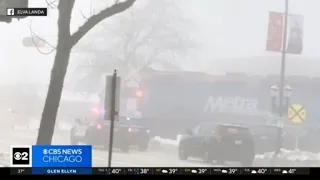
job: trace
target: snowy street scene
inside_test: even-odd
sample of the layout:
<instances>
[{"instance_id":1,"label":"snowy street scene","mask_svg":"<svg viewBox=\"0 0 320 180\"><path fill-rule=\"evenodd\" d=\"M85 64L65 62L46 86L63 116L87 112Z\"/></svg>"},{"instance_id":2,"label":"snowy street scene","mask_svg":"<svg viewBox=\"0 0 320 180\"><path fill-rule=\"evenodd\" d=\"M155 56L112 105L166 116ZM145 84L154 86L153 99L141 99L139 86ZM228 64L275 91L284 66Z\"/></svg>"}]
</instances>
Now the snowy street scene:
<instances>
[{"instance_id":1,"label":"snowy street scene","mask_svg":"<svg viewBox=\"0 0 320 180\"><path fill-rule=\"evenodd\" d=\"M0 174L21 175L111 175L115 174L130 175L150 174L155 175L167 174L230 175L270 174L311 175L320 171L320 70L319 31L318 20L320 1L310 0L306 2L297 0L188 0L36 0L0 0L0 28L3 36L0 42Z\"/></svg>"}]
</instances>

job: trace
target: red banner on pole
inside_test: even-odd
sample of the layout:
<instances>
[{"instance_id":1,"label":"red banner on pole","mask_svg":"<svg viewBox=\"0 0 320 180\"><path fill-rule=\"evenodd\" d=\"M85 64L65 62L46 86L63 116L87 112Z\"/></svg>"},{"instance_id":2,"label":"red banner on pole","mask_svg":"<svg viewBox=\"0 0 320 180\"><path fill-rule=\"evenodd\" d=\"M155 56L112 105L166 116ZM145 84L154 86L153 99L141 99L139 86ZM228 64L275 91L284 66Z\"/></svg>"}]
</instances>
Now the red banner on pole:
<instances>
[{"instance_id":1,"label":"red banner on pole","mask_svg":"<svg viewBox=\"0 0 320 180\"><path fill-rule=\"evenodd\" d=\"M282 48L283 33L284 27L284 15L283 13L275 12L269 12L269 16L268 33L266 49L268 51L277 52L281 52Z\"/></svg>"}]
</instances>

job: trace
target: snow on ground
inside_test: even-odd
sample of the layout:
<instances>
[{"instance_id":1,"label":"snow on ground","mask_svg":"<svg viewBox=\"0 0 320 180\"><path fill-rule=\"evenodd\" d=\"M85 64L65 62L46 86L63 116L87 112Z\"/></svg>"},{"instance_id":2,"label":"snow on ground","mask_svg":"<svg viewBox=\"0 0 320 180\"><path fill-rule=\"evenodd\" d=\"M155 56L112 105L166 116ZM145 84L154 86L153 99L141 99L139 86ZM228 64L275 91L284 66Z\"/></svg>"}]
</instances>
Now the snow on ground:
<instances>
[{"instance_id":1,"label":"snow on ground","mask_svg":"<svg viewBox=\"0 0 320 180\"><path fill-rule=\"evenodd\" d=\"M12 126L14 127L11 127L15 130L37 130L39 129L40 121L35 119L30 119L28 122L28 124L18 124ZM72 125L73 124L69 123L61 121L62 122L58 122L56 128L57 131L69 131L71 129Z\"/></svg>"},{"instance_id":2,"label":"snow on ground","mask_svg":"<svg viewBox=\"0 0 320 180\"><path fill-rule=\"evenodd\" d=\"M153 141L155 141L162 145L168 145L175 146L177 147L179 143L180 139L180 136L177 137L177 140L167 139L162 138L158 136L155 136L153 139Z\"/></svg>"},{"instance_id":3,"label":"snow on ground","mask_svg":"<svg viewBox=\"0 0 320 180\"><path fill-rule=\"evenodd\" d=\"M60 122L58 125L58 128L57 129L61 131L68 131L72 128L72 124L64 122Z\"/></svg>"},{"instance_id":4,"label":"snow on ground","mask_svg":"<svg viewBox=\"0 0 320 180\"><path fill-rule=\"evenodd\" d=\"M291 161L316 161L320 163L320 153L313 153L305 151L300 151L299 149L295 150L293 150L281 149L281 153L278 156L279 159L285 159ZM154 138L151 143L154 144L155 144L163 148L170 149L176 149L182 136L180 135L178 135L176 140L169 139L165 139L158 136L154 137ZM260 154L256 155L256 160L271 160L271 159L273 156L274 152L267 152L269 153Z\"/></svg>"},{"instance_id":5,"label":"snow on ground","mask_svg":"<svg viewBox=\"0 0 320 180\"><path fill-rule=\"evenodd\" d=\"M291 150L281 149L281 153L277 156L279 157L277 158L290 160L293 161L319 161L320 163L320 153L313 153L305 151L300 151L299 149L293 150ZM257 155L256 154L256 159L270 159L273 157L274 153L275 152L268 152L268 153Z\"/></svg>"},{"instance_id":6,"label":"snow on ground","mask_svg":"<svg viewBox=\"0 0 320 180\"><path fill-rule=\"evenodd\" d=\"M1 164L0 162L0 167L8 167L9 166L10 158L10 157L9 153L0 153L0 160Z\"/></svg>"},{"instance_id":7,"label":"snow on ground","mask_svg":"<svg viewBox=\"0 0 320 180\"><path fill-rule=\"evenodd\" d=\"M307 162L310 161L315 162L315 161L320 164L320 153L313 153L305 151L295 150L291 150L281 149L281 152L277 159L283 159L294 162L299 162L303 161ZM176 140L162 138L158 136L155 136L150 142L150 147L151 149L176 153L177 151L177 147L181 138L182 138L182 135L178 135ZM13 129L18 130L38 130L39 126L39 121L34 120L30 120L28 125L18 125L13 127ZM59 122L57 126L56 131L63 131L67 132L71 129L72 125L72 124L61 121L62 122ZM269 152L267 153L261 154L257 154L256 156L256 160L258 161L265 160L263 161L270 160L273 156L274 152Z\"/></svg>"}]
</instances>

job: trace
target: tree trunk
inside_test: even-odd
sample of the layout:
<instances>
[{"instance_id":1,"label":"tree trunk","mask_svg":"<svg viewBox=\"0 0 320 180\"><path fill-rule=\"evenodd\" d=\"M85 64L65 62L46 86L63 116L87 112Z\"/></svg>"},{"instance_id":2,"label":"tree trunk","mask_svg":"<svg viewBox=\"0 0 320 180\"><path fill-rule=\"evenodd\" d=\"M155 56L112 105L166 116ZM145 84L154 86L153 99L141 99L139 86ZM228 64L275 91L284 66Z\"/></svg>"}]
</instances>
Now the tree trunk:
<instances>
[{"instance_id":1,"label":"tree trunk","mask_svg":"<svg viewBox=\"0 0 320 180\"><path fill-rule=\"evenodd\" d=\"M77 44L80 39L96 25L105 19L126 10L131 7L135 0L129 0L122 2L118 2L111 6L103 10L99 13L90 17L71 37L70 32L70 25L72 10L74 6L75 0L60 0L58 6L59 15L58 22L58 40L55 59L51 75L50 83L41 120L40 125L37 141L37 145L49 145L52 143L52 139L54 132L56 118L59 106L65 77L67 70L71 50L73 46Z\"/></svg>"},{"instance_id":2,"label":"tree trunk","mask_svg":"<svg viewBox=\"0 0 320 180\"><path fill-rule=\"evenodd\" d=\"M52 143L52 137L53 137L56 120L57 115L61 97L64 81L65 76L67 71L67 68L66 63L68 63L71 49L65 49L63 50L57 50L55 61L51 74L51 78L49 87L42 116L39 131L37 140L37 144L44 144L48 145Z\"/></svg>"},{"instance_id":3,"label":"tree trunk","mask_svg":"<svg viewBox=\"0 0 320 180\"><path fill-rule=\"evenodd\" d=\"M71 14L74 3L74 0L63 0L59 2L58 9L59 11L58 28L58 40L56 49L56 53L53 67L51 73L51 77L48 91L44 107L40 124L38 136L36 144L39 145L51 145L54 132L55 125L63 87L64 81L68 66L70 54L72 48L70 32L70 28Z\"/></svg>"}]
</instances>

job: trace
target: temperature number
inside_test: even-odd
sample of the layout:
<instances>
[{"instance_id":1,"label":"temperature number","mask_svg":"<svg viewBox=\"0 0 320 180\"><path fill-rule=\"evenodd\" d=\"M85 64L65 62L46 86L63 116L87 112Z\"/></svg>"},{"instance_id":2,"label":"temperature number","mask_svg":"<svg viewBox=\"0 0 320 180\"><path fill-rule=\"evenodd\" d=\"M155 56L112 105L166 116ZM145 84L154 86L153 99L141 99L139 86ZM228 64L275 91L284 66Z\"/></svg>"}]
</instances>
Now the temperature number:
<instances>
[{"instance_id":1,"label":"temperature number","mask_svg":"<svg viewBox=\"0 0 320 180\"><path fill-rule=\"evenodd\" d=\"M265 174L267 171L267 169L258 169L257 172L259 174Z\"/></svg>"},{"instance_id":2,"label":"temperature number","mask_svg":"<svg viewBox=\"0 0 320 180\"><path fill-rule=\"evenodd\" d=\"M287 171L291 174L294 174L296 171L296 169L290 169Z\"/></svg>"},{"instance_id":3,"label":"temperature number","mask_svg":"<svg viewBox=\"0 0 320 180\"><path fill-rule=\"evenodd\" d=\"M207 169L198 169L198 174L203 174L207 172Z\"/></svg>"},{"instance_id":4,"label":"temperature number","mask_svg":"<svg viewBox=\"0 0 320 180\"><path fill-rule=\"evenodd\" d=\"M25 169L17 169L17 173L19 174L23 174L21 173L25 172Z\"/></svg>"},{"instance_id":5,"label":"temperature number","mask_svg":"<svg viewBox=\"0 0 320 180\"><path fill-rule=\"evenodd\" d=\"M148 174L149 170L150 169L140 169L140 174Z\"/></svg>"},{"instance_id":6,"label":"temperature number","mask_svg":"<svg viewBox=\"0 0 320 180\"><path fill-rule=\"evenodd\" d=\"M238 170L236 169L231 168L233 169L229 169L228 173L230 174L234 174L237 173Z\"/></svg>"},{"instance_id":7,"label":"temperature number","mask_svg":"<svg viewBox=\"0 0 320 180\"><path fill-rule=\"evenodd\" d=\"M175 174L178 170L179 169L167 169L169 170L168 173L171 174Z\"/></svg>"},{"instance_id":8,"label":"temperature number","mask_svg":"<svg viewBox=\"0 0 320 180\"><path fill-rule=\"evenodd\" d=\"M120 174L121 170L122 169L119 169L115 168L117 169L112 169L111 172L113 174Z\"/></svg>"}]
</instances>

